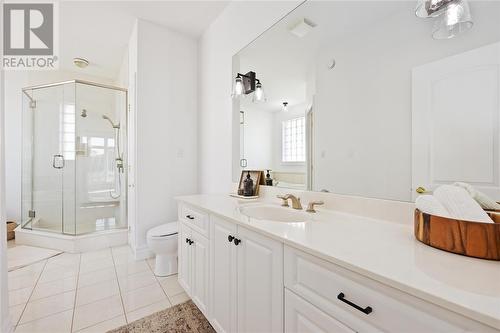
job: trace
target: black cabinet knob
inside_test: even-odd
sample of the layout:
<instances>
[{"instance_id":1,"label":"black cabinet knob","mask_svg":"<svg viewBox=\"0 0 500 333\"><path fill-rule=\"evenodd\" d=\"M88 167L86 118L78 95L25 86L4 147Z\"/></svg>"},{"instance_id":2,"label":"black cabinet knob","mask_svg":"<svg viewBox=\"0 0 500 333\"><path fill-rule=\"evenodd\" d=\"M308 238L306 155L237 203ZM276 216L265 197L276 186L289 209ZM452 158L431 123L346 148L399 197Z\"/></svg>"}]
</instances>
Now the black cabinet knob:
<instances>
[{"instance_id":1,"label":"black cabinet knob","mask_svg":"<svg viewBox=\"0 0 500 333\"><path fill-rule=\"evenodd\" d=\"M235 237L231 235L228 236L228 241L231 242L235 239Z\"/></svg>"},{"instance_id":2,"label":"black cabinet knob","mask_svg":"<svg viewBox=\"0 0 500 333\"><path fill-rule=\"evenodd\" d=\"M236 238L234 238L234 244L237 246L240 242L241 244L241 240Z\"/></svg>"},{"instance_id":3,"label":"black cabinet knob","mask_svg":"<svg viewBox=\"0 0 500 333\"><path fill-rule=\"evenodd\" d=\"M195 219L194 218L194 217L190 215L186 215L186 219L187 218L191 220Z\"/></svg>"}]
</instances>

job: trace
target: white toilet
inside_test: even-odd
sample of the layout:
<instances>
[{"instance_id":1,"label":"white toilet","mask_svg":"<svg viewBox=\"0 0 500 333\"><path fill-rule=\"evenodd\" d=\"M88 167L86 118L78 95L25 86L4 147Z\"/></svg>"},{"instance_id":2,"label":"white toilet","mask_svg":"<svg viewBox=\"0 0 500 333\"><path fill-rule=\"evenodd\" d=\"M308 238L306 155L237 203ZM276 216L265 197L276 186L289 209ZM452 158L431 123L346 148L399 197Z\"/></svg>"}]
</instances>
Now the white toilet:
<instances>
[{"instance_id":1,"label":"white toilet","mask_svg":"<svg viewBox=\"0 0 500 333\"><path fill-rule=\"evenodd\" d=\"M166 276L176 274L178 269L177 256L178 240L178 231L177 222L169 222L171 223L162 224L147 231L147 243L150 250L156 254L155 265L155 276Z\"/></svg>"}]
</instances>

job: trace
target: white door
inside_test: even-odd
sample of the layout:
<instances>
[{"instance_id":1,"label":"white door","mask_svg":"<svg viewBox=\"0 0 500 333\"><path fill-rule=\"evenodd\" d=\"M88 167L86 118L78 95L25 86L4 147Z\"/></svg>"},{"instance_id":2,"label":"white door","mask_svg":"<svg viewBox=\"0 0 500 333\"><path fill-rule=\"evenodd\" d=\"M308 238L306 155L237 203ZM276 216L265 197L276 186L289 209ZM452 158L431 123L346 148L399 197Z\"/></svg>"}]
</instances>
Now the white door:
<instances>
[{"instance_id":1,"label":"white door","mask_svg":"<svg viewBox=\"0 0 500 333\"><path fill-rule=\"evenodd\" d=\"M318 333L322 332L337 333L353 333L356 332L339 321L333 318L299 296L288 290L285 290L285 332L290 333Z\"/></svg>"},{"instance_id":2,"label":"white door","mask_svg":"<svg viewBox=\"0 0 500 333\"><path fill-rule=\"evenodd\" d=\"M188 295L192 296L191 289L191 278L192 280L191 271L191 252L192 246L190 245L191 235L191 229L183 223L179 223L180 227L178 237L178 282L184 289Z\"/></svg>"},{"instance_id":3,"label":"white door","mask_svg":"<svg viewBox=\"0 0 500 333\"><path fill-rule=\"evenodd\" d=\"M415 68L412 72L412 182L414 199L417 194L415 190L420 186L430 192L439 185L460 181L469 183L500 201L499 121L500 105L500 43L495 43Z\"/></svg>"},{"instance_id":4,"label":"white door","mask_svg":"<svg viewBox=\"0 0 500 333\"><path fill-rule=\"evenodd\" d=\"M237 261L238 265L238 332L283 332L283 248L282 244L241 227L238 227L238 234L237 238L240 242L236 245L238 257Z\"/></svg>"},{"instance_id":5,"label":"white door","mask_svg":"<svg viewBox=\"0 0 500 333\"><path fill-rule=\"evenodd\" d=\"M209 287L209 244L208 239L196 232L192 230L191 237L192 242L191 247L191 259L192 263L191 266L193 270L191 276L191 297L193 301L204 315L208 317L208 313Z\"/></svg>"},{"instance_id":6,"label":"white door","mask_svg":"<svg viewBox=\"0 0 500 333\"><path fill-rule=\"evenodd\" d=\"M211 263L210 267L212 288L210 297L211 301L210 313L211 323L217 332L236 332L236 308L237 304L236 297L237 293L236 284L236 246L228 240L229 236L234 237L236 234L236 225L216 217L211 216L211 226L210 249Z\"/></svg>"}]
</instances>

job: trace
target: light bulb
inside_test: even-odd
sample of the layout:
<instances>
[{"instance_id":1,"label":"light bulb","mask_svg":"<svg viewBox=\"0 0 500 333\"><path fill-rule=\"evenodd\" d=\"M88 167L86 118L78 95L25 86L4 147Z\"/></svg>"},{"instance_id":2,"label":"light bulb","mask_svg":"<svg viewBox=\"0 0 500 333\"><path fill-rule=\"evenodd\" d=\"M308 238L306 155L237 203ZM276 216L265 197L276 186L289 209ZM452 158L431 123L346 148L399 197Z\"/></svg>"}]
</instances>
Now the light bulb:
<instances>
[{"instance_id":1,"label":"light bulb","mask_svg":"<svg viewBox=\"0 0 500 333\"><path fill-rule=\"evenodd\" d=\"M264 93L262 88L262 84L260 82L256 84L256 86L254 94L254 101L262 101L263 99Z\"/></svg>"},{"instance_id":2,"label":"light bulb","mask_svg":"<svg viewBox=\"0 0 500 333\"><path fill-rule=\"evenodd\" d=\"M433 39L447 39L452 38L461 33L473 27L473 23L468 3L464 0L457 0L456 2L448 5L445 12L436 20L433 29Z\"/></svg>"},{"instance_id":3,"label":"light bulb","mask_svg":"<svg viewBox=\"0 0 500 333\"><path fill-rule=\"evenodd\" d=\"M243 85L241 77L236 77L235 81L234 90L234 94L237 95L241 95L243 92Z\"/></svg>"}]
</instances>

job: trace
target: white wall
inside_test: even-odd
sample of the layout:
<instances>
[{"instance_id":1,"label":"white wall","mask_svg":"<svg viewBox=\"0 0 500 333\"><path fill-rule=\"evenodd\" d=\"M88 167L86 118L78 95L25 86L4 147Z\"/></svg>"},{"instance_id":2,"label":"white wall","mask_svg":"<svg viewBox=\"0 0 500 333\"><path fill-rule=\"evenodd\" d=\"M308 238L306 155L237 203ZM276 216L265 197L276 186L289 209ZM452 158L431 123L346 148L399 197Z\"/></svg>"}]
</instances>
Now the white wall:
<instances>
[{"instance_id":1,"label":"white wall","mask_svg":"<svg viewBox=\"0 0 500 333\"><path fill-rule=\"evenodd\" d=\"M136 98L133 110L136 130L135 137L135 176L135 205L134 238L136 257L147 256L146 232L153 226L177 220L177 205L173 197L179 195L197 193L197 45L196 40L147 21L137 20L137 49L130 52L135 54L129 59L135 59L135 64L129 63L130 75L136 74L136 92L130 91Z\"/></svg>"},{"instance_id":2,"label":"white wall","mask_svg":"<svg viewBox=\"0 0 500 333\"><path fill-rule=\"evenodd\" d=\"M199 102L199 190L204 193L220 193L230 191L232 184L232 168L233 162L232 144L233 140L232 125L232 103L231 99L232 81L232 56L281 18L298 5L302 1L250 1L246 2L236 1L229 4L220 15L205 32L199 42L199 62L200 74L198 82L200 87Z\"/></svg>"}]
</instances>

